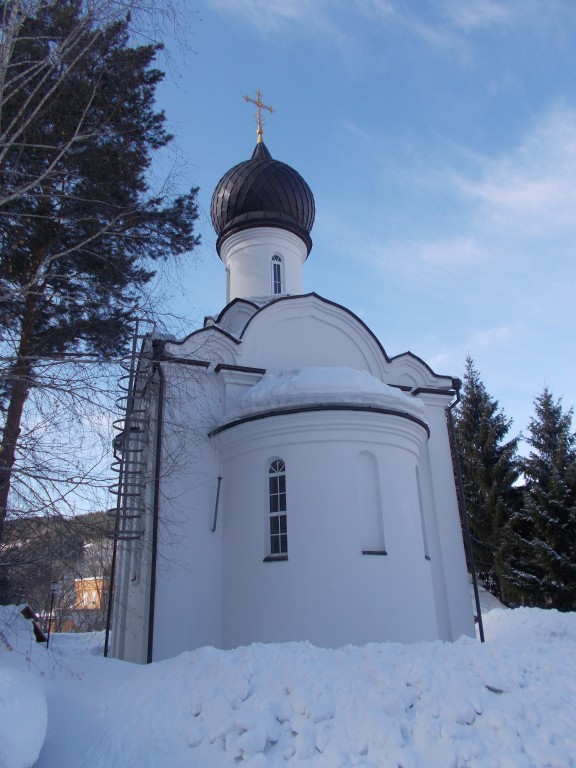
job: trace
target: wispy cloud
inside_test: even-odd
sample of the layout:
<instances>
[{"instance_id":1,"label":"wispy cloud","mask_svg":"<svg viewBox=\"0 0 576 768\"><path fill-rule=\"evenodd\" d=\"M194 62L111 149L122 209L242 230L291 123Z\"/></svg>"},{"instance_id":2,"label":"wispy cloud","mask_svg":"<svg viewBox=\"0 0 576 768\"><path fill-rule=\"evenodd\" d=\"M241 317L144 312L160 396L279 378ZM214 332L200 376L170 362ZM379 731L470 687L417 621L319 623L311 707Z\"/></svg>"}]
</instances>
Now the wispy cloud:
<instances>
[{"instance_id":1,"label":"wispy cloud","mask_svg":"<svg viewBox=\"0 0 576 768\"><path fill-rule=\"evenodd\" d=\"M505 345L509 344L513 337L512 329L508 326L496 326L491 328L475 331L469 341L470 348L487 347L492 347L496 345Z\"/></svg>"},{"instance_id":2,"label":"wispy cloud","mask_svg":"<svg viewBox=\"0 0 576 768\"><path fill-rule=\"evenodd\" d=\"M217 11L227 15L233 15L240 18L266 36L272 33L298 25L301 32L315 34L323 30L325 34L331 34L339 37L340 33L330 12L330 0L283 0L279 2L268 0L210 0L209 4Z\"/></svg>"},{"instance_id":3,"label":"wispy cloud","mask_svg":"<svg viewBox=\"0 0 576 768\"><path fill-rule=\"evenodd\" d=\"M399 15L397 4L392 0L352 0L351 5L355 6L360 13L367 15L373 18L377 18L384 20L396 19Z\"/></svg>"},{"instance_id":4,"label":"wispy cloud","mask_svg":"<svg viewBox=\"0 0 576 768\"><path fill-rule=\"evenodd\" d=\"M452 54L474 33L499 27L524 30L529 26L540 32L551 26L557 28L558 20L569 18L576 21L576 9L572 0L549 0L543 13L543 0L446 0L428 0L420 5L417 11L410 8L410 4L396 0L281 0L208 0L209 5L220 13L241 19L265 37L287 30L308 36L316 36L325 43L339 44L350 43L362 26L358 22L367 21L376 29L399 28L437 49L450 49Z\"/></svg>"},{"instance_id":5,"label":"wispy cloud","mask_svg":"<svg viewBox=\"0 0 576 768\"><path fill-rule=\"evenodd\" d=\"M463 194L480 205L482 218L495 226L502 227L519 237L542 235L549 236L576 231L576 109L560 105L539 118L525 137L520 146L497 159L485 159L480 162L479 178L474 179L458 177L456 182Z\"/></svg>"},{"instance_id":6,"label":"wispy cloud","mask_svg":"<svg viewBox=\"0 0 576 768\"><path fill-rule=\"evenodd\" d=\"M431 356L427 361L435 371L448 370L456 371L462 369L466 356L471 353L475 360L494 360L510 353L518 343L523 335L521 326L516 327L505 325L499 325L475 330L470 330L468 335L460 339L456 345L444 346Z\"/></svg>"},{"instance_id":7,"label":"wispy cloud","mask_svg":"<svg viewBox=\"0 0 576 768\"><path fill-rule=\"evenodd\" d=\"M363 27L359 22L368 22L375 29L390 27L399 27L435 46L447 42L447 31L422 20L421 16L408 10L406 6L396 0L283 0L279 2L271 0L209 0L212 7L222 14L233 15L256 29L265 36L289 29L303 35L317 35L325 42L335 44L350 43ZM448 35L453 42L453 36Z\"/></svg>"},{"instance_id":8,"label":"wispy cloud","mask_svg":"<svg viewBox=\"0 0 576 768\"><path fill-rule=\"evenodd\" d=\"M510 23L515 15L517 4L512 2L501 2L497 0L468 0L464 2L460 0L447 0L443 6L443 14L446 20L453 26L467 32L489 27L498 26Z\"/></svg>"},{"instance_id":9,"label":"wispy cloud","mask_svg":"<svg viewBox=\"0 0 576 768\"><path fill-rule=\"evenodd\" d=\"M451 239L429 240L414 244L413 248L418 254L420 259L423 263L442 267L451 266L456 264L464 268L468 265L486 261L488 255L486 251L475 238L470 235Z\"/></svg>"},{"instance_id":10,"label":"wispy cloud","mask_svg":"<svg viewBox=\"0 0 576 768\"><path fill-rule=\"evenodd\" d=\"M572 264L576 231L576 109L565 105L557 105L535 118L515 146L498 154L484 155L453 145L446 145L434 163L426 153L412 154L388 136L377 136L348 122L345 128L370 146L371 174L366 184L373 190L373 206L383 208L385 219L392 224L398 216L403 227L387 228L387 242L378 231L374 242L363 243L362 251L367 262L388 265L403 275L410 269L421 269L418 279L444 269L446 278L464 271L477 273L484 268L513 271L520 262L533 268L542 263L540 255L543 242L553 243L556 263L563 262L567 269ZM395 200L389 200L386 187L379 187L376 180L390 177L403 180ZM341 242L354 249L354 232L347 238L343 232ZM513 282L522 284L523 274L517 274ZM360 209L354 216L356 223L363 214ZM365 238L372 231L367 220Z\"/></svg>"}]
</instances>

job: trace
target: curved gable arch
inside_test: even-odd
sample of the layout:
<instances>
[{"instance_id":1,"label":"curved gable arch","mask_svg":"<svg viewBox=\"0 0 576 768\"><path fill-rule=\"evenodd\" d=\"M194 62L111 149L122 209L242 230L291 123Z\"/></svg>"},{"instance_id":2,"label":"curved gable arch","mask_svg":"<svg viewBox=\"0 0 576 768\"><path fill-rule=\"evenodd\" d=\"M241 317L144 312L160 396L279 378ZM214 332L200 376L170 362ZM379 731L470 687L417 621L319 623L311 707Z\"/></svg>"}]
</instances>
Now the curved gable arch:
<instances>
[{"instance_id":1,"label":"curved gable arch","mask_svg":"<svg viewBox=\"0 0 576 768\"><path fill-rule=\"evenodd\" d=\"M455 380L450 376L444 376L436 373L422 359L410 352L406 352L396 356L390 360L389 372L393 377L396 384L414 389L425 388L436 388L453 389L456 385Z\"/></svg>"},{"instance_id":2,"label":"curved gable arch","mask_svg":"<svg viewBox=\"0 0 576 768\"><path fill-rule=\"evenodd\" d=\"M166 344L165 351L167 355L193 360L201 360L216 363L230 364L235 365L238 357L240 342L232 335L216 326L209 326L192 333L182 340Z\"/></svg>"},{"instance_id":3,"label":"curved gable arch","mask_svg":"<svg viewBox=\"0 0 576 768\"><path fill-rule=\"evenodd\" d=\"M351 311L314 293L302 295L283 297L271 302L260 309L250 318L242 334L242 343L240 351L241 364L263 368L271 372L309 366L343 366L366 371L383 381L386 373L388 358L380 343L370 329Z\"/></svg>"},{"instance_id":4,"label":"curved gable arch","mask_svg":"<svg viewBox=\"0 0 576 768\"><path fill-rule=\"evenodd\" d=\"M253 315L258 309L258 305L251 301L241 298L236 298L226 306L220 313L215 321L215 325L224 330L236 336L240 336L246 324Z\"/></svg>"}]
</instances>

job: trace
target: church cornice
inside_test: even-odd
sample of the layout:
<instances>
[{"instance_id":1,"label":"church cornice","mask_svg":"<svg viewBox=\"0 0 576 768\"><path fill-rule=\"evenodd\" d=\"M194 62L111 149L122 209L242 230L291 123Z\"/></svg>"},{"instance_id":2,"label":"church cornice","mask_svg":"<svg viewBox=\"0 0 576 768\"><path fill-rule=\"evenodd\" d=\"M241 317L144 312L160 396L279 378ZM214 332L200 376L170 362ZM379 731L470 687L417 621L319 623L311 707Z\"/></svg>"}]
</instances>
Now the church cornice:
<instances>
[{"instance_id":1,"label":"church cornice","mask_svg":"<svg viewBox=\"0 0 576 768\"><path fill-rule=\"evenodd\" d=\"M230 364L220 363L214 367L216 373L223 371L245 372L247 373L262 374L262 375L266 373L266 369L247 366L242 366Z\"/></svg>"},{"instance_id":2,"label":"church cornice","mask_svg":"<svg viewBox=\"0 0 576 768\"><path fill-rule=\"evenodd\" d=\"M401 361L405 359L409 359L424 367L432 377L439 379L448 379L451 383L451 387L458 392L461 386L461 381L457 378L447 375L438 374L421 358L410 351L406 351L388 359L389 362L393 364ZM419 390L423 392L427 389L435 390L432 388L420 387ZM413 389L413 394L415 393Z\"/></svg>"},{"instance_id":3,"label":"church cornice","mask_svg":"<svg viewBox=\"0 0 576 768\"><path fill-rule=\"evenodd\" d=\"M161 354L156 357L156 362L163 362L179 364L197 367L207 368L212 364L208 361L198 360L169 355L165 354Z\"/></svg>"},{"instance_id":4,"label":"church cornice","mask_svg":"<svg viewBox=\"0 0 576 768\"><path fill-rule=\"evenodd\" d=\"M316 412L362 412L372 414L388 415L408 420L422 427L426 433L429 439L431 431L425 422L412 414L403 411L390 408L364 405L344 404L331 404L304 405L295 407L271 409L239 418L224 424L216 428L209 433L210 438L242 424L273 417Z\"/></svg>"},{"instance_id":5,"label":"church cornice","mask_svg":"<svg viewBox=\"0 0 576 768\"><path fill-rule=\"evenodd\" d=\"M421 394L429 394L434 395L454 397L457 393L456 389L437 388L427 387L418 387L410 391L413 396L417 396Z\"/></svg>"},{"instance_id":6,"label":"church cornice","mask_svg":"<svg viewBox=\"0 0 576 768\"><path fill-rule=\"evenodd\" d=\"M203 334L208 334L212 332L220 334L228 339L238 345L242 342L233 335L217 326L218 325L210 325L193 331L181 340L171 341L169 343L175 346L186 344L189 340L196 336Z\"/></svg>"}]
</instances>

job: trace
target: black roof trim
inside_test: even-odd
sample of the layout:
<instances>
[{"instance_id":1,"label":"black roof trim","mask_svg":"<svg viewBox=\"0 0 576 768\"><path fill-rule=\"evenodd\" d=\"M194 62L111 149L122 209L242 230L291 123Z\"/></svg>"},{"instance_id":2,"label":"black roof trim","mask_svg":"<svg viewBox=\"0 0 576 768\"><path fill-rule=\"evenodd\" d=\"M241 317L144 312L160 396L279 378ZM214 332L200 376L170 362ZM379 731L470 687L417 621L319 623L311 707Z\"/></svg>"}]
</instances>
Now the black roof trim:
<instances>
[{"instance_id":1,"label":"black roof trim","mask_svg":"<svg viewBox=\"0 0 576 768\"><path fill-rule=\"evenodd\" d=\"M272 300L261 307L251 317L246 324L240 338L242 339L248 327L255 317L261 312L272 305L284 301L292 301L310 297L313 297L328 305L330 305L342 310L353 318L365 329L375 342L383 355L386 362L390 362L391 358L388 357L380 341L366 323L353 312L339 303L333 301L325 298L315 292L310 292L305 294L294 294L282 296Z\"/></svg>"},{"instance_id":2,"label":"black roof trim","mask_svg":"<svg viewBox=\"0 0 576 768\"><path fill-rule=\"evenodd\" d=\"M424 360L410 351L406 351L390 358L390 362L406 356L408 356L414 359L423 365L434 377L439 378L446 378L451 380L454 387L457 388L454 382L459 381L450 375L444 375L436 373Z\"/></svg>"},{"instance_id":3,"label":"black roof trim","mask_svg":"<svg viewBox=\"0 0 576 768\"><path fill-rule=\"evenodd\" d=\"M422 387L413 389L411 393L414 397L420 394L429 394L450 396L454 396L456 393L455 389L438 388Z\"/></svg>"},{"instance_id":4,"label":"black roof trim","mask_svg":"<svg viewBox=\"0 0 576 768\"><path fill-rule=\"evenodd\" d=\"M238 338L214 324L197 329L186 336L181 340L171 340L167 343L175 345L183 345L194 336L199 334L203 334L211 332L216 332L226 337L238 345L241 343Z\"/></svg>"},{"instance_id":5,"label":"black roof trim","mask_svg":"<svg viewBox=\"0 0 576 768\"><path fill-rule=\"evenodd\" d=\"M237 216L228 223L217 238L216 246L216 250L221 259L221 251L222 245L230 236L247 229L252 229L268 227L283 229L290 232L298 237L305 243L307 251L307 257L310 253L313 245L311 237L307 231L293 218L287 215L276 212L257 211L242 214Z\"/></svg>"},{"instance_id":6,"label":"black roof trim","mask_svg":"<svg viewBox=\"0 0 576 768\"><path fill-rule=\"evenodd\" d=\"M461 384L460 380L448 375L437 374L424 360L410 351L407 351L391 357L388 356L382 344L376 335L362 319L351 310L335 301L328 299L315 292L310 292L305 294L293 294L279 297L270 301L258 309L247 322L242 332L241 337L242 338L248 326L257 315L271 305L281 301L285 301L296 300L313 296L324 303L335 307L345 312L357 321L368 333L376 343L382 354L386 362L390 363L402 357L408 356L422 364L435 378L449 378L452 382L452 386L459 391ZM411 387L403 385L391 385L399 388L405 391L411 391Z\"/></svg>"},{"instance_id":7,"label":"black roof trim","mask_svg":"<svg viewBox=\"0 0 576 768\"><path fill-rule=\"evenodd\" d=\"M242 339L249 325L256 316L270 306L278 302L296 300L313 296L325 304L336 307L352 317L365 329L375 342L387 364L402 357L409 356L420 363L436 378L443 378L450 379L456 392L460 391L462 384L460 379L447 375L438 374L421 358L410 351L389 357L379 339L364 321L351 310L337 302L327 299L314 291L304 294L295 294L279 296L260 306L244 298L236 297L221 310L214 324L193 331L181 340L170 340L163 343L178 345L182 345L195 335L212 331L218 332L238 345L242 343ZM255 307L256 311L248 320L239 339L221 328L217 324L232 305L241 302ZM410 392L410 387L406 388L402 385L392 385Z\"/></svg>"},{"instance_id":8,"label":"black roof trim","mask_svg":"<svg viewBox=\"0 0 576 768\"><path fill-rule=\"evenodd\" d=\"M315 405L305 405L296 407L288 408L271 409L263 412L242 417L216 428L209 433L210 438L211 437L241 424L277 416L288 415L311 412L342 411L364 412L395 416L409 420L421 426L430 438L430 430L427 424L420 419L406 412L387 408L348 404L317 404Z\"/></svg>"},{"instance_id":9,"label":"black roof trim","mask_svg":"<svg viewBox=\"0 0 576 768\"><path fill-rule=\"evenodd\" d=\"M250 373L265 374L267 369L245 366L240 366L231 364L219 363L214 369L217 374L222 370L226 370L244 372Z\"/></svg>"},{"instance_id":10,"label":"black roof trim","mask_svg":"<svg viewBox=\"0 0 576 768\"><path fill-rule=\"evenodd\" d=\"M155 359L159 362L164 362L187 365L191 366L207 368L212 364L208 361L198 360L167 355L160 355Z\"/></svg>"},{"instance_id":11,"label":"black roof trim","mask_svg":"<svg viewBox=\"0 0 576 768\"><path fill-rule=\"evenodd\" d=\"M236 304L245 304L250 306L257 310L259 305L254 302L249 300L241 297L235 297L232 301L227 304L220 312L214 321L216 325L219 324L226 313Z\"/></svg>"}]
</instances>

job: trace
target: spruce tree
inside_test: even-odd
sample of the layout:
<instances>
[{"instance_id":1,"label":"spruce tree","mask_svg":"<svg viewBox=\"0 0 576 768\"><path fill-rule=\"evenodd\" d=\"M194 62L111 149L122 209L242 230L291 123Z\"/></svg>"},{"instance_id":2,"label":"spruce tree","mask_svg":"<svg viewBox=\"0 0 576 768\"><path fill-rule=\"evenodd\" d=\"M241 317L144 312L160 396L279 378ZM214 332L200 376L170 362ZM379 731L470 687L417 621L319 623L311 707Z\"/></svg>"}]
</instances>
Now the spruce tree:
<instances>
[{"instance_id":1,"label":"spruce tree","mask_svg":"<svg viewBox=\"0 0 576 768\"><path fill-rule=\"evenodd\" d=\"M127 340L135 307L154 272L153 263L190 251L197 242L192 229L197 215L194 189L180 196L156 195L149 189L149 170L153 152L165 146L172 138L166 131L164 114L154 109L155 90L163 75L153 66L159 45L130 46L129 18L99 27L93 20L90 3L83 0L56 0L29 5L34 11L19 17L2 74L0 125L0 339L4 359L2 405L4 421L0 451L0 535L8 507L8 495L16 459L25 404L32 389L41 385L38 376L39 365L52 358L91 353L102 358L121 352ZM12 3L1 3L4 18L8 18Z\"/></svg>"},{"instance_id":2,"label":"spruce tree","mask_svg":"<svg viewBox=\"0 0 576 768\"><path fill-rule=\"evenodd\" d=\"M467 355L461 404L456 415L455 428L462 479L471 535L474 559L478 574L489 590L500 595L498 569L495 560L502 528L510 515L516 492L513 486L518 477L516 454L518 438L504 442L512 424L495 400L488 394L471 357Z\"/></svg>"},{"instance_id":3,"label":"spruce tree","mask_svg":"<svg viewBox=\"0 0 576 768\"><path fill-rule=\"evenodd\" d=\"M499 559L501 563L503 596L510 603L570 610L576 609L576 436L572 431L572 409L564 412L561 399L555 400L551 392L546 388L535 400L535 416L530 420L527 442L533 448L521 464L525 478L524 505L510 520L506 528Z\"/></svg>"}]
</instances>

